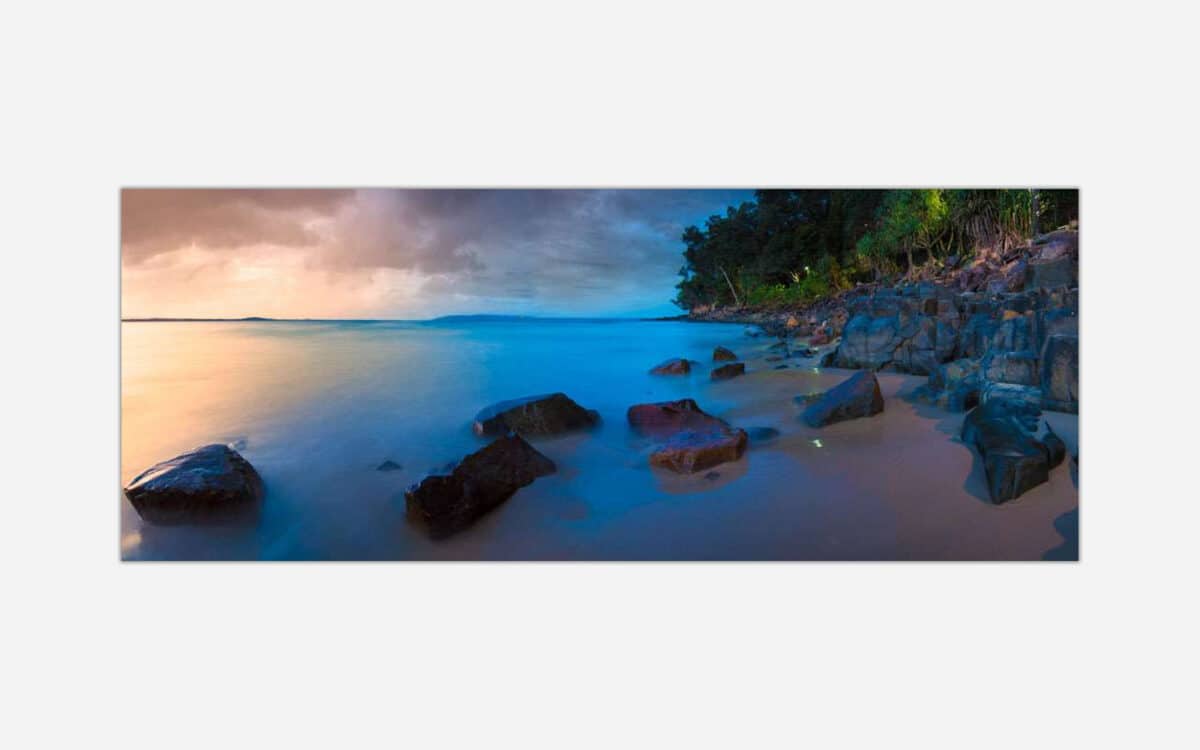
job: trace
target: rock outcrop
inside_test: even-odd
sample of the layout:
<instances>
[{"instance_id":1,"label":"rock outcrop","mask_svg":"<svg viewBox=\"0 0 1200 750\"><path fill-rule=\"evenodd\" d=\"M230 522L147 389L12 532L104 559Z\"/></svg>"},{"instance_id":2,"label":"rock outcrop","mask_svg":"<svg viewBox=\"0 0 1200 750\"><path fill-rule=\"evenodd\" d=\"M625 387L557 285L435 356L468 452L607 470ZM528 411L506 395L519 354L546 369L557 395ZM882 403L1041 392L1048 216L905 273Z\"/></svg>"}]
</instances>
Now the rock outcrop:
<instances>
[{"instance_id":1,"label":"rock outcrop","mask_svg":"<svg viewBox=\"0 0 1200 750\"><path fill-rule=\"evenodd\" d=\"M801 416L802 420L811 427L821 427L838 422L878 414L884 410L884 401L874 372L864 371L855 374L836 386L818 396L810 395L804 396L806 406Z\"/></svg>"},{"instance_id":2,"label":"rock outcrop","mask_svg":"<svg viewBox=\"0 0 1200 750\"><path fill-rule=\"evenodd\" d=\"M475 416L473 427L476 434L483 437L503 435L511 431L527 437L547 437L592 427L599 422L598 412L584 408L562 393L527 397L498 403L485 408Z\"/></svg>"},{"instance_id":3,"label":"rock outcrop","mask_svg":"<svg viewBox=\"0 0 1200 750\"><path fill-rule=\"evenodd\" d=\"M555 464L518 435L506 435L464 458L449 474L428 476L405 493L407 512L410 519L424 525L432 536L440 538L454 533L468 526L483 515L506 501L521 488L530 484L538 478L556 472Z\"/></svg>"},{"instance_id":4,"label":"rock outcrop","mask_svg":"<svg viewBox=\"0 0 1200 750\"><path fill-rule=\"evenodd\" d=\"M961 436L964 443L976 449L983 460L990 500L997 505L1016 498L1033 487L1048 481L1052 461L1060 463L1066 448L1055 434L1048 445L1035 437L1040 411L1025 403L996 398L982 404L971 411L964 420Z\"/></svg>"},{"instance_id":5,"label":"rock outcrop","mask_svg":"<svg viewBox=\"0 0 1200 750\"><path fill-rule=\"evenodd\" d=\"M650 463L680 473L692 473L704 470L725 462L734 461L743 456L749 438L744 430L733 428L725 422L702 411L692 398L676 401L633 405L627 412L628 423L639 433L651 437L660 443L650 457Z\"/></svg>"},{"instance_id":6,"label":"rock outcrop","mask_svg":"<svg viewBox=\"0 0 1200 750\"><path fill-rule=\"evenodd\" d=\"M156 524L223 523L253 518L264 495L264 486L261 478L252 465L236 451L223 444L210 444L155 465L135 477L124 490L125 495L143 520Z\"/></svg>"},{"instance_id":7,"label":"rock outcrop","mask_svg":"<svg viewBox=\"0 0 1200 750\"><path fill-rule=\"evenodd\" d=\"M713 349L712 361L716 362L729 361L734 361L738 360L738 356L730 350L722 346L718 346Z\"/></svg>"}]
</instances>

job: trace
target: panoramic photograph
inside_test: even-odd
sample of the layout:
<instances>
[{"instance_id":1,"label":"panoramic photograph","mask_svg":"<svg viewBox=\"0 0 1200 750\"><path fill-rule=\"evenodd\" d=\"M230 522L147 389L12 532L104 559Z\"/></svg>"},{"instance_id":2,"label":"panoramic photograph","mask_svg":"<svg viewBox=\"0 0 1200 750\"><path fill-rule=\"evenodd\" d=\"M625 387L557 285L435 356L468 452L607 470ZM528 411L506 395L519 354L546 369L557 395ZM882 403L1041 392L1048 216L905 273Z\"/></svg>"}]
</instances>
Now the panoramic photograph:
<instances>
[{"instance_id":1,"label":"panoramic photograph","mask_svg":"<svg viewBox=\"0 0 1200 750\"><path fill-rule=\"evenodd\" d=\"M122 189L120 197L120 558L135 561L1072 561L1079 560L1079 193L1074 188L761 189Z\"/></svg>"}]
</instances>

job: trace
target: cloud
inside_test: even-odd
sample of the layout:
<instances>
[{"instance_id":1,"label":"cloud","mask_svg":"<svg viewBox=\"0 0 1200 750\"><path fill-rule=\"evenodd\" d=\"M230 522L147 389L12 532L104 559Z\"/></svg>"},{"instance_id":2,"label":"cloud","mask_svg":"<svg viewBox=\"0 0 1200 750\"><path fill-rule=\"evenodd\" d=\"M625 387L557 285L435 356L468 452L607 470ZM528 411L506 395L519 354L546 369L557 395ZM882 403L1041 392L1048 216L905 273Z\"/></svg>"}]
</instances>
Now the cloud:
<instances>
[{"instance_id":1,"label":"cloud","mask_svg":"<svg viewBox=\"0 0 1200 750\"><path fill-rule=\"evenodd\" d=\"M222 296L213 269L225 267L233 285L269 273L273 262L287 275L307 275L290 286L305 291L306 298L286 299L284 306L296 316L320 316L323 310L359 308L344 296L369 288L358 313L383 317L458 312L512 311L596 314L664 304L672 295L681 252L680 235L684 227L750 197L749 191L707 190L515 190L366 189L360 190L126 190L122 202L122 246L126 280L140 300L149 297L139 285L153 283L145 269L162 265L157 274L182 273L185 254L193 275L199 261L208 280L205 303L219 308ZM387 280L404 279L402 295L379 292ZM287 286L271 285L275 295L287 295ZM175 282L174 292L188 296L187 286ZM215 309L203 314L234 314Z\"/></svg>"}]
</instances>

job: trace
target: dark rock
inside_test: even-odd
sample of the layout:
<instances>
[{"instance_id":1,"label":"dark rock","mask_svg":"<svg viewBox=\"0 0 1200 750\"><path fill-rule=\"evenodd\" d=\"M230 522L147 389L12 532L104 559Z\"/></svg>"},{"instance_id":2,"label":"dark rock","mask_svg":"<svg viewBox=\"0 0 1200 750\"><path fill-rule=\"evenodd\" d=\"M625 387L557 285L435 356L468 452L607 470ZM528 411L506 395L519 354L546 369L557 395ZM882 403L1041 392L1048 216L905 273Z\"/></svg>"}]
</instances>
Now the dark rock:
<instances>
[{"instance_id":1,"label":"dark rock","mask_svg":"<svg viewBox=\"0 0 1200 750\"><path fill-rule=\"evenodd\" d=\"M1039 377L1038 372L1038 359L1031 351L1023 352L998 352L990 354L983 360L984 377L987 381L1029 386L1037 386Z\"/></svg>"},{"instance_id":2,"label":"dark rock","mask_svg":"<svg viewBox=\"0 0 1200 750\"><path fill-rule=\"evenodd\" d=\"M778 370L789 369L789 366L786 364L778 364L780 365L776 365L773 369Z\"/></svg>"},{"instance_id":3,"label":"dark rock","mask_svg":"<svg viewBox=\"0 0 1200 750\"><path fill-rule=\"evenodd\" d=\"M1042 403L1042 396L1040 388L1029 386L985 381L982 385L980 399L981 403L998 400L1020 404L1024 408L1036 411L1040 411Z\"/></svg>"},{"instance_id":4,"label":"dark rock","mask_svg":"<svg viewBox=\"0 0 1200 750\"><path fill-rule=\"evenodd\" d=\"M837 360L837 350L829 350L819 359L819 367L835 367Z\"/></svg>"},{"instance_id":5,"label":"dark rock","mask_svg":"<svg viewBox=\"0 0 1200 750\"><path fill-rule=\"evenodd\" d=\"M854 316L848 321L842 335L842 340L838 349L838 363L843 367L878 369L892 361L897 346L901 343L900 324L898 317L873 317L865 313Z\"/></svg>"},{"instance_id":6,"label":"dark rock","mask_svg":"<svg viewBox=\"0 0 1200 750\"><path fill-rule=\"evenodd\" d=\"M720 478L720 472L712 471L705 474L704 476L705 480L714 481Z\"/></svg>"},{"instance_id":7,"label":"dark rock","mask_svg":"<svg viewBox=\"0 0 1200 750\"><path fill-rule=\"evenodd\" d=\"M917 390L916 396L920 400L954 412L961 412L973 408L981 401L981 368L979 360L967 359L960 359L939 365L929 376L928 383Z\"/></svg>"},{"instance_id":8,"label":"dark rock","mask_svg":"<svg viewBox=\"0 0 1200 750\"><path fill-rule=\"evenodd\" d=\"M1078 413L1078 337L1069 335L1052 335L1047 338L1041 353L1041 382L1043 402L1044 407L1051 410Z\"/></svg>"},{"instance_id":9,"label":"dark rock","mask_svg":"<svg viewBox=\"0 0 1200 750\"><path fill-rule=\"evenodd\" d=\"M1068 255L1064 255L1047 260L1040 259L1031 261L1028 266L1026 284L1028 288L1034 288L1073 287L1077 286L1077 266L1073 258Z\"/></svg>"},{"instance_id":10,"label":"dark rock","mask_svg":"<svg viewBox=\"0 0 1200 750\"><path fill-rule=\"evenodd\" d=\"M746 432L750 441L756 444L769 442L777 438L780 434L779 430L768 427L751 427L746 429Z\"/></svg>"},{"instance_id":11,"label":"dark rock","mask_svg":"<svg viewBox=\"0 0 1200 750\"><path fill-rule=\"evenodd\" d=\"M661 375L685 375L690 373L691 365L689 360L681 358L675 358L667 360L650 370L650 374Z\"/></svg>"},{"instance_id":12,"label":"dark rock","mask_svg":"<svg viewBox=\"0 0 1200 750\"><path fill-rule=\"evenodd\" d=\"M385 472L396 471L402 469L401 465L391 460L386 460L377 467L377 471Z\"/></svg>"},{"instance_id":13,"label":"dark rock","mask_svg":"<svg viewBox=\"0 0 1200 750\"><path fill-rule=\"evenodd\" d=\"M1066 446L1063 440L1047 426L1047 432L1042 438L1042 442L1047 452L1048 464L1050 468L1056 467L1062 463L1066 455Z\"/></svg>"},{"instance_id":14,"label":"dark rock","mask_svg":"<svg viewBox=\"0 0 1200 750\"><path fill-rule=\"evenodd\" d=\"M592 427L600 421L597 412L585 409L561 392L523 398L497 403L482 410L475 417L473 429L480 436L502 435L512 431L527 437L549 436Z\"/></svg>"},{"instance_id":15,"label":"dark rock","mask_svg":"<svg viewBox=\"0 0 1200 750\"><path fill-rule=\"evenodd\" d=\"M741 362L734 362L713 369L710 374L711 380L724 380L743 375L745 374L745 364Z\"/></svg>"},{"instance_id":16,"label":"dark rock","mask_svg":"<svg viewBox=\"0 0 1200 750\"><path fill-rule=\"evenodd\" d=\"M682 473L694 473L725 462L737 460L744 452L749 438L744 430L733 428L723 421L702 411L692 398L677 401L635 405L629 408L627 418L631 426L640 433L662 442L650 457L650 464Z\"/></svg>"},{"instance_id":17,"label":"dark rock","mask_svg":"<svg viewBox=\"0 0 1200 750\"><path fill-rule=\"evenodd\" d=\"M252 465L237 452L223 444L210 444L158 464L141 473L125 488L124 493L143 520L156 524L177 524L233 521L253 516L264 494L262 479Z\"/></svg>"},{"instance_id":18,"label":"dark rock","mask_svg":"<svg viewBox=\"0 0 1200 750\"><path fill-rule=\"evenodd\" d=\"M811 427L821 427L837 422L874 415L883 411L884 403L877 380L873 372L863 371L856 374L829 390L813 401L806 407L802 415L803 421Z\"/></svg>"},{"instance_id":19,"label":"dark rock","mask_svg":"<svg viewBox=\"0 0 1200 750\"><path fill-rule=\"evenodd\" d=\"M730 350L722 346L718 346L714 348L712 359L714 362L721 361L734 361L738 360L738 356Z\"/></svg>"},{"instance_id":20,"label":"dark rock","mask_svg":"<svg viewBox=\"0 0 1200 750\"><path fill-rule=\"evenodd\" d=\"M451 534L469 525L486 513L506 501L521 488L530 484L538 478L556 472L555 464L518 435L506 435L464 458L449 475L430 475L405 493L407 511L410 518L425 525L432 536L441 537Z\"/></svg>"},{"instance_id":21,"label":"dark rock","mask_svg":"<svg viewBox=\"0 0 1200 750\"><path fill-rule=\"evenodd\" d=\"M983 459L990 500L996 505L1018 497L1029 489L1047 481L1050 465L1048 448L1035 438L1029 422L1032 417L1035 427L1038 412L1021 403L997 399L986 402L972 410L964 420L961 437L964 443L975 448Z\"/></svg>"}]
</instances>

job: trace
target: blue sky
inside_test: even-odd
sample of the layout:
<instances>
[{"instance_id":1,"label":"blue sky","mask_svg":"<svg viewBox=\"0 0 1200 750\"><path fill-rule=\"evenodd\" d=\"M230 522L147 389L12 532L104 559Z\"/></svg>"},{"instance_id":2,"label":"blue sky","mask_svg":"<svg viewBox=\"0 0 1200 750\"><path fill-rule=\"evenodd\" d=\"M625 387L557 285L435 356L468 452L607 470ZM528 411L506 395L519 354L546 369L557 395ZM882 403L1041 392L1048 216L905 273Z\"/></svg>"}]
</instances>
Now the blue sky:
<instances>
[{"instance_id":1,"label":"blue sky","mask_svg":"<svg viewBox=\"0 0 1200 750\"><path fill-rule=\"evenodd\" d=\"M448 314L492 313L542 315L664 315L679 312L670 302L682 260L682 230L753 196L752 190L443 190L421 189L303 190L125 190L122 194L122 311L124 316L422 318Z\"/></svg>"}]
</instances>

